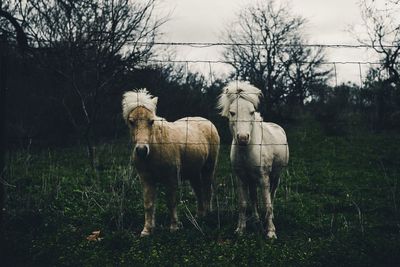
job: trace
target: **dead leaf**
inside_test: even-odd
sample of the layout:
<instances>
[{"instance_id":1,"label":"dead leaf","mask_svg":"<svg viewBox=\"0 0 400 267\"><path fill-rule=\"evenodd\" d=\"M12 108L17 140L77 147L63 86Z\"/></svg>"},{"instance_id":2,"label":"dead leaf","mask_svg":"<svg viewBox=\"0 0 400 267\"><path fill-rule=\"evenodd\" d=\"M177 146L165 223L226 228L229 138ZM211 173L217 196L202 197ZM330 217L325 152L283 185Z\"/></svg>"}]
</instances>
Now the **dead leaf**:
<instances>
[{"instance_id":1,"label":"dead leaf","mask_svg":"<svg viewBox=\"0 0 400 267\"><path fill-rule=\"evenodd\" d=\"M99 237L101 232L100 230L96 230L98 231L93 231L92 234L91 234L87 237L85 238L89 241L102 241L100 240L104 239Z\"/></svg>"}]
</instances>

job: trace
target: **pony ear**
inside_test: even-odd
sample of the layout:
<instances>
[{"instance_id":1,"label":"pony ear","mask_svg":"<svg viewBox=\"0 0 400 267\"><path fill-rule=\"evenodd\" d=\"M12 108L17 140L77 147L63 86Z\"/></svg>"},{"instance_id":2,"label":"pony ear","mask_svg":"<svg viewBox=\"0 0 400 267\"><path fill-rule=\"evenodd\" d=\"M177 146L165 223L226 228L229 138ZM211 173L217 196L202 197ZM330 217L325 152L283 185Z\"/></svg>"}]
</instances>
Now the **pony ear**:
<instances>
[{"instance_id":1,"label":"pony ear","mask_svg":"<svg viewBox=\"0 0 400 267\"><path fill-rule=\"evenodd\" d=\"M156 107L158 102L158 97L154 97L153 99L152 97L152 101Z\"/></svg>"},{"instance_id":2,"label":"pony ear","mask_svg":"<svg viewBox=\"0 0 400 267\"><path fill-rule=\"evenodd\" d=\"M130 117L129 116L126 120L126 124L129 125L131 125L133 123L134 119Z\"/></svg>"}]
</instances>

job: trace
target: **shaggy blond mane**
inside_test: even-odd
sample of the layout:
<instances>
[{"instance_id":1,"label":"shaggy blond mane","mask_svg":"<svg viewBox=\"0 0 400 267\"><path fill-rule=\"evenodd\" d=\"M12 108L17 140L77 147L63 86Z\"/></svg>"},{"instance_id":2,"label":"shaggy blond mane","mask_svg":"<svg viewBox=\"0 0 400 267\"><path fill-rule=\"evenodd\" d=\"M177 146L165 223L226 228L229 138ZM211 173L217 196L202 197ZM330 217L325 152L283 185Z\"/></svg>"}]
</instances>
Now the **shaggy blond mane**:
<instances>
[{"instance_id":1,"label":"shaggy blond mane","mask_svg":"<svg viewBox=\"0 0 400 267\"><path fill-rule=\"evenodd\" d=\"M129 115L132 110L140 106L142 106L146 108L155 113L156 111L157 97L154 97L144 88L136 90L126 92L123 94L122 105L123 113L123 117L125 121L127 120Z\"/></svg>"},{"instance_id":2,"label":"shaggy blond mane","mask_svg":"<svg viewBox=\"0 0 400 267\"><path fill-rule=\"evenodd\" d=\"M234 100L238 98L242 98L252 103L257 110L260 101L260 97L262 94L261 90L257 88L249 83L244 81L233 81L229 83L223 89L223 91L219 97L217 107L221 110L220 114L225 117L228 117L229 111L230 106Z\"/></svg>"}]
</instances>

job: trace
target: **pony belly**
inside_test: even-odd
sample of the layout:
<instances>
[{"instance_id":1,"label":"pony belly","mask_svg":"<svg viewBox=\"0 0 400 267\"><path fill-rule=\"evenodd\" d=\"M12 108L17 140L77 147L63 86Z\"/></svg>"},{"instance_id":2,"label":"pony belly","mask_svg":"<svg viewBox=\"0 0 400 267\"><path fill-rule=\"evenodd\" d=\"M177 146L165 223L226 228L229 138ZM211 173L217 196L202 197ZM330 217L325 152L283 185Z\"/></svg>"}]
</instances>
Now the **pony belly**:
<instances>
[{"instance_id":1,"label":"pony belly","mask_svg":"<svg viewBox=\"0 0 400 267\"><path fill-rule=\"evenodd\" d=\"M165 184L177 181L180 175L179 164L173 164L169 162L141 161L143 162L135 162L135 167L141 179L147 179L157 183Z\"/></svg>"},{"instance_id":2,"label":"pony belly","mask_svg":"<svg viewBox=\"0 0 400 267\"><path fill-rule=\"evenodd\" d=\"M261 168L257 166L252 166L240 167L236 168L234 165L233 169L234 168L235 173L242 181L246 182L250 182L258 184L260 181L261 176L262 178L261 172L262 174Z\"/></svg>"},{"instance_id":3,"label":"pony belly","mask_svg":"<svg viewBox=\"0 0 400 267\"><path fill-rule=\"evenodd\" d=\"M181 174L182 179L186 179L184 180L190 179L194 176L199 176L201 170L204 166L205 162L205 155L201 154L191 154L191 156L183 155L182 158L182 165L180 166Z\"/></svg>"},{"instance_id":4,"label":"pony belly","mask_svg":"<svg viewBox=\"0 0 400 267\"><path fill-rule=\"evenodd\" d=\"M181 177L179 177L183 180L189 180L196 179L199 177L201 170L201 165L195 164L190 164L186 165L183 165L181 168Z\"/></svg>"},{"instance_id":5,"label":"pony belly","mask_svg":"<svg viewBox=\"0 0 400 267\"><path fill-rule=\"evenodd\" d=\"M236 174L244 181L251 181L255 183L259 183L261 179L265 173L269 173L271 169L271 165L266 164L266 160L265 155L261 155L259 149L256 150L248 148L247 151L236 150L231 154L231 158L232 166Z\"/></svg>"}]
</instances>

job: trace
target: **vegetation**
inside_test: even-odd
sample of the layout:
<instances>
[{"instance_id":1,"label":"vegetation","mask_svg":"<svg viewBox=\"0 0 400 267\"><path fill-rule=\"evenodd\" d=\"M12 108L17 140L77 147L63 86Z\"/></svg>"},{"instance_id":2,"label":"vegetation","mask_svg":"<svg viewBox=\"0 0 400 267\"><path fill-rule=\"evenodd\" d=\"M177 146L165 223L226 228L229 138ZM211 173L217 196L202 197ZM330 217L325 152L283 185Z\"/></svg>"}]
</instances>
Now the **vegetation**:
<instances>
[{"instance_id":1,"label":"vegetation","mask_svg":"<svg viewBox=\"0 0 400 267\"><path fill-rule=\"evenodd\" d=\"M354 134L347 136L327 136L323 134L318 124L311 120L303 120L302 125L288 128L288 135L291 148L291 160L278 191L275 207L275 211L278 240L268 241L255 223L249 223L247 235L239 238L233 234L237 218L235 181L231 174L229 163L229 145L223 145L217 173L216 192L214 200L214 211L205 219L197 220L198 228L194 223L195 201L188 185L183 182L179 212L184 227L174 235L168 232L168 216L163 191L159 192L157 220L158 228L154 236L143 238L138 237L143 223L141 187L130 162L130 147L127 142L128 138L98 146L100 172L97 177L83 160L85 155L83 146L53 149L28 149L15 151L9 155L5 229L6 247L6 265L62 266L67 265L103 266L130 265L196 266L201 265L324 266L393 266L400 263L399 217L400 137L393 134ZM89 241L85 238L99 229L101 241Z\"/></svg>"}]
</instances>

